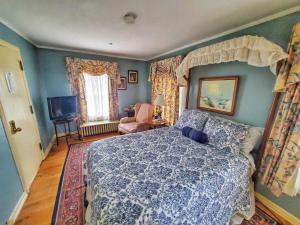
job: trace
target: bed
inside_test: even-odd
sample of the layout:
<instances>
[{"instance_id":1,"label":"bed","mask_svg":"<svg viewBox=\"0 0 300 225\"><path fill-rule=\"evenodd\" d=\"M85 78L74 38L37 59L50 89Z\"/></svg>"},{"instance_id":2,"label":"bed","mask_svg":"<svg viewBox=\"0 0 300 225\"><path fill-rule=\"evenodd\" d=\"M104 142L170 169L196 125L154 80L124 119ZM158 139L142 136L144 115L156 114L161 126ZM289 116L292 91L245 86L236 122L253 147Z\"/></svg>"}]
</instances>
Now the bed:
<instances>
[{"instance_id":1,"label":"bed","mask_svg":"<svg viewBox=\"0 0 300 225\"><path fill-rule=\"evenodd\" d=\"M207 225L214 224L218 225L229 224L232 217L238 215L248 219L254 214L254 201L251 178L251 165L247 157L242 154L235 154L227 151L223 151L210 144L202 144L194 141L182 135L181 130L175 127L167 127L134 134L118 136L94 142L88 150L86 167L87 179L87 199L89 203L86 213L86 224L91 225L101 224L114 225Z\"/></svg>"}]
</instances>

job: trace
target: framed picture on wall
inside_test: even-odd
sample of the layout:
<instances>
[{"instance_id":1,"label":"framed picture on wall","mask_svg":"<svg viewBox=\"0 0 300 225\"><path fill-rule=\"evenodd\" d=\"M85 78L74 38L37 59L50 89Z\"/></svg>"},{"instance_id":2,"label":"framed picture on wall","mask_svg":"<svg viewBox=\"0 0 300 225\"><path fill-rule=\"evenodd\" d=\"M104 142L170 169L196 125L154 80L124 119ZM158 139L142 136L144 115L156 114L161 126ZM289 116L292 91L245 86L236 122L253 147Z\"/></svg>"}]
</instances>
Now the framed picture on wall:
<instances>
[{"instance_id":1,"label":"framed picture on wall","mask_svg":"<svg viewBox=\"0 0 300 225\"><path fill-rule=\"evenodd\" d=\"M239 78L238 76L227 76L225 77L220 77L200 78L198 82L198 89L197 108L222 114L230 115L234 115L236 103L238 86Z\"/></svg>"},{"instance_id":2,"label":"framed picture on wall","mask_svg":"<svg viewBox=\"0 0 300 225\"><path fill-rule=\"evenodd\" d=\"M128 83L138 83L138 71L136 70L128 70Z\"/></svg>"},{"instance_id":3,"label":"framed picture on wall","mask_svg":"<svg viewBox=\"0 0 300 225\"><path fill-rule=\"evenodd\" d=\"M120 77L120 83L118 85L118 90L127 90L127 78L125 77Z\"/></svg>"}]
</instances>

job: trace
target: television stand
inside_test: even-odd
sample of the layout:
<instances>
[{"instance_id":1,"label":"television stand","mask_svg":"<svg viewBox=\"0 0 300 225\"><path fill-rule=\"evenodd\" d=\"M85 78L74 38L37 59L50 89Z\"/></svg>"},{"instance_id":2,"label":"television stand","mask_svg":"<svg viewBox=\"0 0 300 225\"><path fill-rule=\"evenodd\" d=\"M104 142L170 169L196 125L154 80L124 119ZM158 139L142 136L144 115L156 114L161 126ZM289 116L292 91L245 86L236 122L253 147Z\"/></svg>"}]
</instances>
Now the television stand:
<instances>
[{"instance_id":1,"label":"television stand","mask_svg":"<svg viewBox=\"0 0 300 225\"><path fill-rule=\"evenodd\" d=\"M67 145L68 145L68 137L71 137L70 123L74 122L76 125L78 137L79 140L81 140L80 129L80 118L78 117L71 117L62 119L54 120L53 119L54 130L55 128L56 142L58 147L59 143L59 140L57 132L57 126L59 125L63 125L64 129L64 131L65 135L63 136L64 138L65 136ZM67 128L68 126L68 134L67 132ZM67 127L66 126L67 124Z\"/></svg>"}]
</instances>

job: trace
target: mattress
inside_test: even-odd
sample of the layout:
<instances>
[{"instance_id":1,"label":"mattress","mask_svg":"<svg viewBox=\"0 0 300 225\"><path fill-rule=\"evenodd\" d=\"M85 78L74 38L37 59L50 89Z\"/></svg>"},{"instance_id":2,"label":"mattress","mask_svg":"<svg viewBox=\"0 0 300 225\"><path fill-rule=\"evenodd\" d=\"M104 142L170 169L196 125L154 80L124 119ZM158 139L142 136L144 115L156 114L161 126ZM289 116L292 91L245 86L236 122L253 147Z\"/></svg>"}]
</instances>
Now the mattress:
<instances>
[{"instance_id":1,"label":"mattress","mask_svg":"<svg viewBox=\"0 0 300 225\"><path fill-rule=\"evenodd\" d=\"M183 136L180 131L173 126L139 133L114 137L97 141L92 144L88 150L86 167L87 179L87 198L89 202L86 214L86 224L93 225L99 224L116 225L128 225L132 224L141 225L207 225L214 224L218 225L229 224L231 219L235 214L249 219L254 214L254 199L251 190L251 167L248 159L244 156L221 151L209 145L201 144Z\"/></svg>"}]
</instances>

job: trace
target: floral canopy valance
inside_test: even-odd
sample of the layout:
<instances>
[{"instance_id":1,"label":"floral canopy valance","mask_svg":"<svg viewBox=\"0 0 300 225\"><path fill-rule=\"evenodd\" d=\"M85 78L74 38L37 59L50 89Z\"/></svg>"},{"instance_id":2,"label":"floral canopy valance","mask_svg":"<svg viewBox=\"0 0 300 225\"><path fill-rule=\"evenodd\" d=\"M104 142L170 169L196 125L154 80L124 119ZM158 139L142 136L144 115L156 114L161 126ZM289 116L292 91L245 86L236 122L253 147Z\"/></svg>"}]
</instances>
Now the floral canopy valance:
<instances>
[{"instance_id":1,"label":"floral canopy valance","mask_svg":"<svg viewBox=\"0 0 300 225\"><path fill-rule=\"evenodd\" d=\"M283 59L287 58L287 55L280 46L262 37L247 35L217 43L212 45L197 49L189 53L184 59L177 69L176 74L179 85L183 86L187 86L187 82L189 74L189 69L197 66L227 62L235 61L246 62L250 65L258 67L273 66L279 61Z\"/></svg>"}]
</instances>

